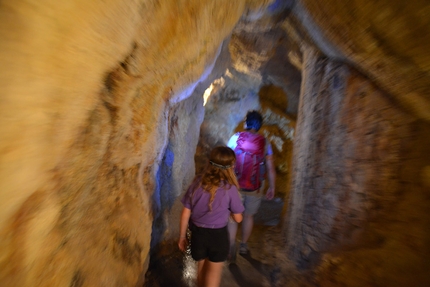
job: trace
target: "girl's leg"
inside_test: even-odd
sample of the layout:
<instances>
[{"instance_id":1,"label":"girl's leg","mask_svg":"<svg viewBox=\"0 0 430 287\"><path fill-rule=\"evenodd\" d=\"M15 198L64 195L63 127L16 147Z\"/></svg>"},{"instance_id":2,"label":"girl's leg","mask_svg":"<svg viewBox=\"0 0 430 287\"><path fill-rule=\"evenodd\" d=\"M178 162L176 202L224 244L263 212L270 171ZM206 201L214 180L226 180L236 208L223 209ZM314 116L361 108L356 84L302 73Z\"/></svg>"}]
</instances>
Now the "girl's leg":
<instances>
[{"instance_id":1,"label":"girl's leg","mask_svg":"<svg viewBox=\"0 0 430 287\"><path fill-rule=\"evenodd\" d=\"M197 278L197 286L200 287L205 287L204 283L205 277L205 271L207 263L206 265L205 261L206 263L206 259L205 259L198 261Z\"/></svg>"},{"instance_id":2,"label":"girl's leg","mask_svg":"<svg viewBox=\"0 0 430 287\"><path fill-rule=\"evenodd\" d=\"M219 287L220 285L222 271L224 263L225 262L212 262L207 259L205 261L205 268L204 272L205 276L205 287Z\"/></svg>"}]
</instances>

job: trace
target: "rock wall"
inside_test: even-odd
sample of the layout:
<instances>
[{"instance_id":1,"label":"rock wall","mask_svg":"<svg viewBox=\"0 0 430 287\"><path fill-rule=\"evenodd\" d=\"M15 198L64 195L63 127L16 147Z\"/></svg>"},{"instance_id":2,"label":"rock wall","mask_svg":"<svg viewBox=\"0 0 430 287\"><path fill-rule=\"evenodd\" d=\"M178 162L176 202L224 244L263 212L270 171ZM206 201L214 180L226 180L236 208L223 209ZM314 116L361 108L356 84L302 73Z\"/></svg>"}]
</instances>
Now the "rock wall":
<instances>
[{"instance_id":1,"label":"rock wall","mask_svg":"<svg viewBox=\"0 0 430 287\"><path fill-rule=\"evenodd\" d=\"M427 54L430 47L430 8L427 0L416 0L407 2L382 0L377 3L373 1L350 1L334 0L326 2L307 0L298 0L292 10L313 40L326 55L352 64L365 74L382 89L387 92L403 107L426 121L430 121L430 59Z\"/></svg>"},{"instance_id":2,"label":"rock wall","mask_svg":"<svg viewBox=\"0 0 430 287\"><path fill-rule=\"evenodd\" d=\"M273 86L262 86L258 92L253 91L260 87L243 84L252 82L253 77L248 77L243 74L237 73L233 75L228 74L217 80L212 85L213 89L205 107L205 116L200 129L199 143L196 152L196 164L199 170L204 167L207 162L207 158L212 148L218 145L226 145L229 139L235 132L243 130L244 120L248 111L253 110L257 110L263 115L263 125L260 131L269 141L272 145L277 176L276 184L277 196L286 197L289 190L288 183L291 167L292 142L295 134L295 119L287 114L287 96L281 88Z\"/></svg>"},{"instance_id":3,"label":"rock wall","mask_svg":"<svg viewBox=\"0 0 430 287\"><path fill-rule=\"evenodd\" d=\"M330 60L309 47L304 54L302 91L294 146L292 192L289 205L288 220L285 224L286 239L286 253L297 269L307 274L307 283L322 286L425 286L430 283L428 272L430 249L428 245L430 234L428 229L430 218L426 211L430 203L428 195L429 188L422 177L430 161L430 127L428 123L406 113L392 102L388 96L358 72L342 63ZM278 286L292 284L291 276L283 278ZM311 276L305 271L317 267L317 271ZM292 274L285 263L283 274Z\"/></svg>"},{"instance_id":4,"label":"rock wall","mask_svg":"<svg viewBox=\"0 0 430 287\"><path fill-rule=\"evenodd\" d=\"M424 0L408 2L370 1L274 1L264 13L262 9L270 0L213 1L183 0L164 2L152 0L39 1L3 0L0 8L0 286L135 286L148 266L151 243L153 248L175 236L175 217L181 208L172 201L188 184L194 171L192 157L203 112L199 96L213 82L196 157L198 166L212 145L225 142L249 109L260 108L269 127L265 132L275 146L277 171L290 173L289 156L293 128L301 96L294 150L293 192L284 226L286 239L282 254L300 270L316 267L313 279L321 285L430 285L425 269L429 264L429 218L427 214L430 171L429 146L429 6Z\"/></svg>"},{"instance_id":5,"label":"rock wall","mask_svg":"<svg viewBox=\"0 0 430 287\"><path fill-rule=\"evenodd\" d=\"M178 110L172 106L190 95L196 85L210 70L222 42L242 15L259 7L267 1L211 1L189 0L171 1L167 4L151 0L107 1L2 1L0 5L0 135L0 255L0 286L134 286L148 264L153 211L153 193L156 188L160 167L169 161L169 155L175 147L169 139L175 128L172 122Z\"/></svg>"},{"instance_id":6,"label":"rock wall","mask_svg":"<svg viewBox=\"0 0 430 287\"><path fill-rule=\"evenodd\" d=\"M288 55L292 53L300 53L299 47L296 42L290 40L283 28L277 12L273 10L277 3L272 3L267 10L256 19L244 19L235 26L228 45L229 62L224 66L224 70L220 77L213 81L209 88L205 116L200 132L200 138L196 156L196 163L203 165L210 150L216 145L225 144L234 132L243 129L243 120L249 110L259 110L263 114L265 123L261 132L271 140L276 155L275 160L279 173L286 173L289 160L299 97L301 76L301 68L291 64ZM288 189L285 182L280 181L280 192L285 194Z\"/></svg>"},{"instance_id":7,"label":"rock wall","mask_svg":"<svg viewBox=\"0 0 430 287\"><path fill-rule=\"evenodd\" d=\"M199 131L204 115L203 99L199 93L194 93L190 97L173 106L169 115L169 135L167 145L163 151L163 158L157 171L155 191L152 196L153 208L153 218L151 238L151 247L155 247L163 241L174 240L176 241L179 230L178 216L180 213L182 205L176 200L178 196L186 190L194 177L195 173L194 164L194 156L199 136Z\"/></svg>"}]
</instances>

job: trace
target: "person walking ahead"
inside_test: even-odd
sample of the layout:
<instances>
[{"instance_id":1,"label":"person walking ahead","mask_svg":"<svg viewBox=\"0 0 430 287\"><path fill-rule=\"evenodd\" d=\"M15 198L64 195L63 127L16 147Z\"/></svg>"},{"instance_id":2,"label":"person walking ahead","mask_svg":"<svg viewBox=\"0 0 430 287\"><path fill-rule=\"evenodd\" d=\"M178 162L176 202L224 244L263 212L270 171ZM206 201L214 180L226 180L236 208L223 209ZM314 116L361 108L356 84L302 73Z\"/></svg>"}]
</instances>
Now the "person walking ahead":
<instances>
[{"instance_id":1,"label":"person walking ahead","mask_svg":"<svg viewBox=\"0 0 430 287\"><path fill-rule=\"evenodd\" d=\"M186 232L188 224L191 231L191 252L192 258L198 262L197 283L198 287L217 287L220 283L223 264L227 258L229 251L229 240L227 226L228 220L230 215L238 223L242 221L242 213L244 210L238 190L239 186L234 172L235 158L235 153L229 147L216 147L211 151L209 164L201 178L196 178L189 188L182 200L184 206L180 221L180 236L178 244L180 250L185 251L188 243L186 237Z\"/></svg>"},{"instance_id":2,"label":"person walking ahead","mask_svg":"<svg viewBox=\"0 0 430 287\"><path fill-rule=\"evenodd\" d=\"M257 212L260 206L263 193L264 184L264 179L267 167L269 182L269 187L266 194L266 198L270 200L273 199L275 191L275 176L276 176L273 159L273 152L270 142L263 136L257 133L261 127L263 122L261 114L256 111L251 111L247 113L245 124L245 131L239 132L232 136L227 145L235 151L236 159L235 172L237 176L240 188L240 191L245 209L242 225L242 237L240 245L239 254L246 255L249 251L247 242L252 232L254 221L254 216ZM234 263L236 251L236 236L238 223L230 221L228 227L230 238L230 258Z\"/></svg>"}]
</instances>

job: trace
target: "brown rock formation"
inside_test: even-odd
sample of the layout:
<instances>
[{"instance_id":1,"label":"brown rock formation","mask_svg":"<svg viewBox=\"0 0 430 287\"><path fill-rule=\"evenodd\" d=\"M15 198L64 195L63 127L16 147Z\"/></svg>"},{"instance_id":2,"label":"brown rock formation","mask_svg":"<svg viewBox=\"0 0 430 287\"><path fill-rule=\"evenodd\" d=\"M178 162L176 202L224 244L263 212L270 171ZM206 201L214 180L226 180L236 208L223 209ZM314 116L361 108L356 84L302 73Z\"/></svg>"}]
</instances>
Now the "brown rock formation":
<instances>
[{"instance_id":1,"label":"brown rock formation","mask_svg":"<svg viewBox=\"0 0 430 287\"><path fill-rule=\"evenodd\" d=\"M430 138L427 132L429 124L404 112L392 103L387 95L379 90L365 78L343 64L329 60L309 49L304 56L304 81L294 149L294 170L287 231L287 256L301 270L311 270L315 264L320 265L315 280L323 286L426 286L430 279L425 266L429 266L430 249L425 245L429 238L428 228L429 218L425 213L429 203L428 190L416 175L420 175L429 161ZM284 277L284 284L292 280Z\"/></svg>"},{"instance_id":2,"label":"brown rock formation","mask_svg":"<svg viewBox=\"0 0 430 287\"><path fill-rule=\"evenodd\" d=\"M1 152L0 173L1 206L0 235L0 286L134 286L147 265L152 222L152 197L156 184L156 174L167 143L170 105L187 97L193 89L189 90L213 61L221 42L230 32L243 13L250 8L257 8L266 1L171 1L169 5L155 1L97 1L83 2L69 1L53 2L3 1L0 5L1 96L0 115Z\"/></svg>"},{"instance_id":3,"label":"brown rock formation","mask_svg":"<svg viewBox=\"0 0 430 287\"><path fill-rule=\"evenodd\" d=\"M4 0L0 5L0 286L133 286L141 284L150 258L163 244L173 246L180 203L176 199L186 188L195 171L193 157L196 150L196 167L200 170L209 148L225 142L242 121L248 109L261 109L266 125L263 132L273 143L278 174L277 190L288 200L277 246L269 246L279 253L271 264L282 271L273 285L316 284L323 286L430 286L426 268L430 265L430 218L428 214L430 182L430 57L430 9L427 1L350 1L186 0L40 1ZM210 98L203 110L201 98L207 88Z\"/></svg>"},{"instance_id":4,"label":"brown rock formation","mask_svg":"<svg viewBox=\"0 0 430 287\"><path fill-rule=\"evenodd\" d=\"M309 0L297 1L294 11L314 40L327 55L351 62L383 89L392 95L398 103L411 112L428 121L430 120L430 60L428 53L430 46L430 32L429 3L424 0L417 0L406 2L379 1L375 3L371 1L357 1L347 2L339 0L331 1L329 3Z\"/></svg>"}]
</instances>

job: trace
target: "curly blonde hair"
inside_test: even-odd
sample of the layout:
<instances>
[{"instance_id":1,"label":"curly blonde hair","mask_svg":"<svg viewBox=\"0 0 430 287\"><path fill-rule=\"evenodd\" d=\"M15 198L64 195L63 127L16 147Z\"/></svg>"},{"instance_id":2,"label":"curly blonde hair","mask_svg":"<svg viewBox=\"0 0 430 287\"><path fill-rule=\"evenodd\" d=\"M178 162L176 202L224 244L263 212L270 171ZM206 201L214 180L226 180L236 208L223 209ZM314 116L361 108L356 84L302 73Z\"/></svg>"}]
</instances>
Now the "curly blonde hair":
<instances>
[{"instance_id":1,"label":"curly blonde hair","mask_svg":"<svg viewBox=\"0 0 430 287\"><path fill-rule=\"evenodd\" d=\"M235 154L233 150L225 146L218 146L213 149L210 154L209 158L209 162L202 177L200 182L199 187L201 186L205 191L210 193L209 209L212 210L212 205L216 192L219 187L227 186L228 189L232 185L236 186L239 190L239 185L234 171L234 167L236 159Z\"/></svg>"}]
</instances>

